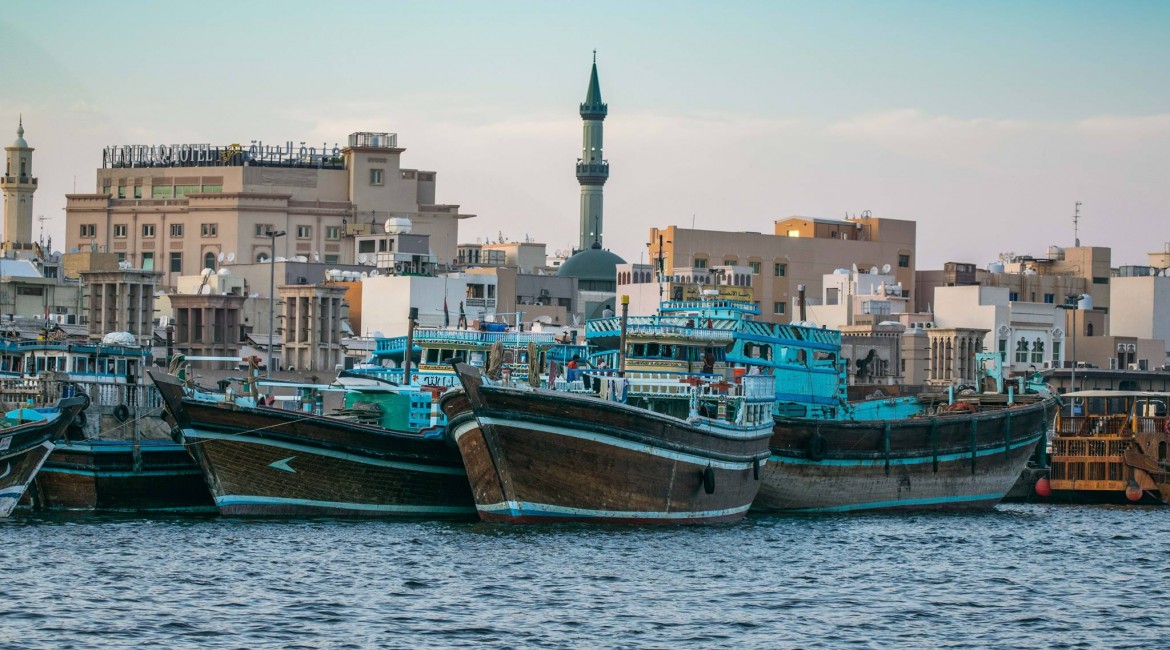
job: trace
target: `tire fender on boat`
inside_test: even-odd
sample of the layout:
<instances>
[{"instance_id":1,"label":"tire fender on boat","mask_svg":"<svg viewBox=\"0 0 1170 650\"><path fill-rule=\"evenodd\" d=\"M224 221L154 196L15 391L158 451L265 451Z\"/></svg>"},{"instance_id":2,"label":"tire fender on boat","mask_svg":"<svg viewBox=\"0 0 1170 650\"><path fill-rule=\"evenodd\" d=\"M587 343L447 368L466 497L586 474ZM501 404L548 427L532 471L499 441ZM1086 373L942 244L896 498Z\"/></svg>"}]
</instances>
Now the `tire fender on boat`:
<instances>
[{"instance_id":1,"label":"tire fender on boat","mask_svg":"<svg viewBox=\"0 0 1170 650\"><path fill-rule=\"evenodd\" d=\"M114 417L120 422L125 422L129 419L130 415L128 407L122 403L114 407L113 412Z\"/></svg>"},{"instance_id":2,"label":"tire fender on boat","mask_svg":"<svg viewBox=\"0 0 1170 650\"><path fill-rule=\"evenodd\" d=\"M709 464L703 472L703 485L705 493L709 495L715 493L715 475L712 466Z\"/></svg>"},{"instance_id":3,"label":"tire fender on boat","mask_svg":"<svg viewBox=\"0 0 1170 650\"><path fill-rule=\"evenodd\" d=\"M85 429L87 422L87 417L84 411L79 411L75 416L70 426L75 426L79 429Z\"/></svg>"},{"instance_id":4,"label":"tire fender on boat","mask_svg":"<svg viewBox=\"0 0 1170 650\"><path fill-rule=\"evenodd\" d=\"M825 458L828 452L828 442L821 434L815 433L808 441L806 448L806 452L807 456L810 460L819 462Z\"/></svg>"}]
</instances>

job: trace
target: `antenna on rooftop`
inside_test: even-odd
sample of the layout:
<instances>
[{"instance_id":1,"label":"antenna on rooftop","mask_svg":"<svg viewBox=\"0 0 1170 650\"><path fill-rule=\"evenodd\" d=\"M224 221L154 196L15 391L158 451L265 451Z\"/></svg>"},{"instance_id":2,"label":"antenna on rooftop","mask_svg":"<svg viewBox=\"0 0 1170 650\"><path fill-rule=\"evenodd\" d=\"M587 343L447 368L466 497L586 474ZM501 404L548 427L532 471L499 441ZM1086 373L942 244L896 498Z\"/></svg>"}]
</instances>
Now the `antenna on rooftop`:
<instances>
[{"instance_id":1,"label":"antenna on rooftop","mask_svg":"<svg viewBox=\"0 0 1170 650\"><path fill-rule=\"evenodd\" d=\"M1079 210L1083 202L1075 202L1075 210L1073 219L1074 225L1074 244L1076 247L1080 247L1079 232Z\"/></svg>"}]
</instances>

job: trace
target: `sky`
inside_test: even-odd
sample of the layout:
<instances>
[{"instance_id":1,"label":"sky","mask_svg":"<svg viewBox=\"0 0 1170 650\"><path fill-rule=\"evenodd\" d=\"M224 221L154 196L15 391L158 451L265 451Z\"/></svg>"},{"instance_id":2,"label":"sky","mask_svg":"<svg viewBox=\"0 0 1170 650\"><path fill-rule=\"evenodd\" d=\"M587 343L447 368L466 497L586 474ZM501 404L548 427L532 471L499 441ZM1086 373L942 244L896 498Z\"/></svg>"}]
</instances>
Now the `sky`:
<instances>
[{"instance_id":1,"label":"sky","mask_svg":"<svg viewBox=\"0 0 1170 650\"><path fill-rule=\"evenodd\" d=\"M773 220L795 215L836 218L860 214L917 221L919 269L959 260L984 265L1005 252L1042 255L1049 245L1073 246L1073 204L1081 202L1081 244L1113 247L1113 264L1146 264L1146 254L1170 243L1170 71L1170 2L827 1L823 2L413 2L79 2L7 0L0 7L0 141L13 140L21 113L40 183L34 211L48 218L44 232L63 243L65 193L93 191L103 145L278 141L343 143L352 131L396 131L404 167L438 171L437 200L478 216L461 224L460 240L529 238L565 250L577 240L579 195L574 169L582 138L578 105L585 97L594 48L607 115L604 145L612 170L605 192L605 244L628 261L644 260L649 228L672 226L771 233Z\"/></svg>"}]
</instances>

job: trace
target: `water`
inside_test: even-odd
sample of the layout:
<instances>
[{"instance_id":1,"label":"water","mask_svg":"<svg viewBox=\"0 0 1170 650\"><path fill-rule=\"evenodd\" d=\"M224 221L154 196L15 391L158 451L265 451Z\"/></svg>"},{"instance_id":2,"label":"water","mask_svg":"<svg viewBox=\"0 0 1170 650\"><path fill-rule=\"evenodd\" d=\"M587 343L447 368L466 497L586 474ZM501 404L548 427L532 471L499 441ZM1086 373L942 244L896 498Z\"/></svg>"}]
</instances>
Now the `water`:
<instances>
[{"instance_id":1,"label":"water","mask_svg":"<svg viewBox=\"0 0 1170 650\"><path fill-rule=\"evenodd\" d=\"M69 648L107 646L336 648L485 646L490 647L925 647L1164 648L1170 646L1170 618L1166 614L1170 560L1170 509L1006 505L991 513L748 518L743 524L694 528L510 527L472 523L299 521L20 515L0 522L0 646Z\"/></svg>"}]
</instances>

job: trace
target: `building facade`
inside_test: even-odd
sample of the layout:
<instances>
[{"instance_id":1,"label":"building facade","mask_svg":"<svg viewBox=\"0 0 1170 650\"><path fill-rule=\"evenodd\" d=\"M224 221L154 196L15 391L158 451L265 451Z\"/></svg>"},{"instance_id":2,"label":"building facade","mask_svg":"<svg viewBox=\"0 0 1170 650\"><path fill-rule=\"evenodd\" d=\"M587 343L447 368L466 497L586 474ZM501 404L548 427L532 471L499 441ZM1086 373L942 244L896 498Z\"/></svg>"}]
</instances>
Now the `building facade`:
<instances>
[{"instance_id":1,"label":"building facade","mask_svg":"<svg viewBox=\"0 0 1170 650\"><path fill-rule=\"evenodd\" d=\"M179 275L195 275L205 268L217 269L223 261L254 262L271 256L352 265L355 256L353 236L375 232L391 216L409 216L417 233L429 234L433 254L447 264L457 259L458 221L474 215L461 214L458 205L436 204L436 172L403 168L396 133L353 133L345 148L268 147L264 145L215 147L206 145L110 147L103 153L103 167L97 171L96 193L66 195L67 250L112 252L139 269L161 271L163 286L173 287ZM274 240L268 233L285 233Z\"/></svg>"},{"instance_id":2,"label":"building facade","mask_svg":"<svg viewBox=\"0 0 1170 650\"><path fill-rule=\"evenodd\" d=\"M792 308L798 285L805 284L807 295L818 296L822 292L824 276L842 267L883 268L888 264L895 284L901 283L903 297L912 300L915 288L916 223L909 221L864 216L856 219L836 220L794 217L775 221L773 234L686 229L675 226L651 229L649 240L649 257L656 262L661 259L663 274L672 276L676 268L751 267L754 299L760 303L762 321L785 323L797 319Z\"/></svg>"}]
</instances>

